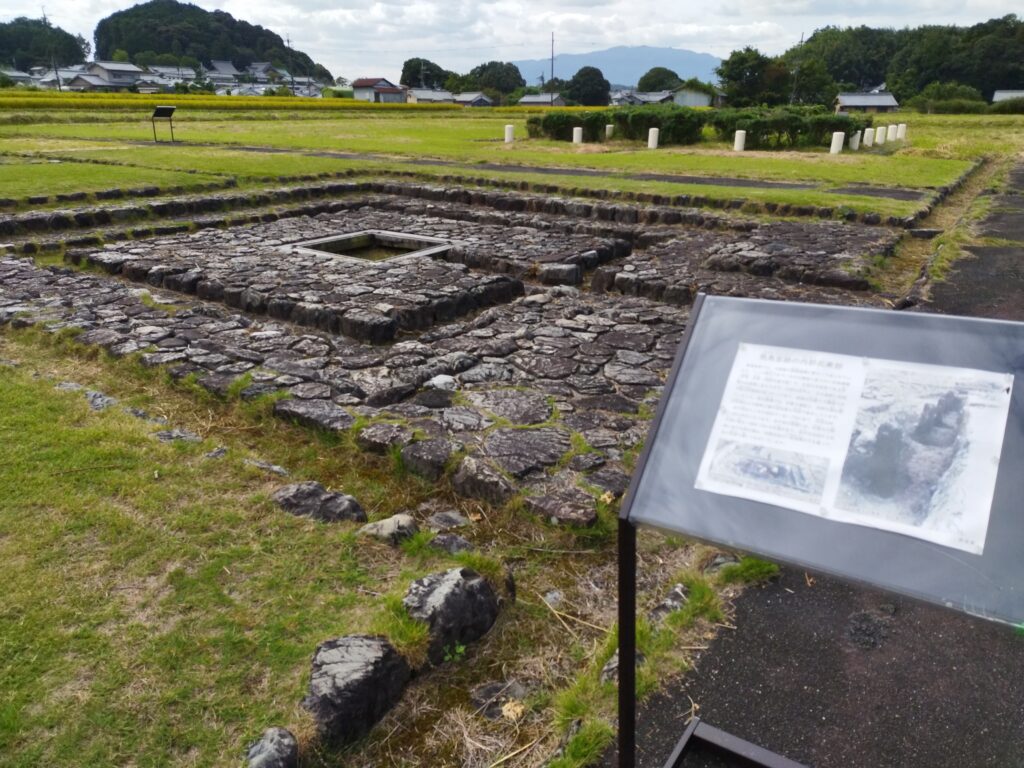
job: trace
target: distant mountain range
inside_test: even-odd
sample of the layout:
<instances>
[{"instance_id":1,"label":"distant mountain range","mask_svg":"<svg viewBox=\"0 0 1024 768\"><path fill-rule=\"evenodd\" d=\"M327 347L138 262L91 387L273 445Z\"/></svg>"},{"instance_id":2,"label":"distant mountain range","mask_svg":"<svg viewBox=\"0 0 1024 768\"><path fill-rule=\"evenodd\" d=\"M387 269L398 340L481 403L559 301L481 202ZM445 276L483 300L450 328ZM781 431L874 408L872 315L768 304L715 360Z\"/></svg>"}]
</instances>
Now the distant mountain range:
<instances>
[{"instance_id":1,"label":"distant mountain range","mask_svg":"<svg viewBox=\"0 0 1024 768\"><path fill-rule=\"evenodd\" d=\"M616 85L632 86L651 68L661 66L673 70L684 80L695 77L705 81L716 82L718 77L713 72L722 60L710 54L675 48L642 46L619 46L608 49L579 54L557 54L555 58L555 77L568 80L583 66L598 67L609 82ZM514 61L528 85L537 85L539 77L542 73L545 79L550 78L550 58Z\"/></svg>"}]
</instances>

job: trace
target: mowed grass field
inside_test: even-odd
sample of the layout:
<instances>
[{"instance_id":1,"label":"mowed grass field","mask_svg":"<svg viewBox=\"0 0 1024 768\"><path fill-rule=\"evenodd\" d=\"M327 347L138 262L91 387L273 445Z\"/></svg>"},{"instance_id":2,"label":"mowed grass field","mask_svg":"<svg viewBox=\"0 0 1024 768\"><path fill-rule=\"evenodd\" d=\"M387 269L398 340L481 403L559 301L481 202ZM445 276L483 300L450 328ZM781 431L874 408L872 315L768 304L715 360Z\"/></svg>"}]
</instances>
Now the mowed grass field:
<instances>
[{"instance_id":1,"label":"mowed grass field","mask_svg":"<svg viewBox=\"0 0 1024 768\"><path fill-rule=\"evenodd\" d=\"M0 152L23 156L114 163L161 172L191 172L231 178L243 185L260 184L276 178L336 173L353 169L370 174L410 170L427 177L452 174L512 181L545 181L567 187L614 189L629 192L702 195L708 198L816 206L905 216L918 208L920 203L859 195L845 188L860 185L931 190L954 182L979 158L1005 156L1024 151L1024 116L935 116L912 113L876 117L876 124L908 122L909 142L831 157L825 147L798 151L734 153L708 130L699 145L648 150L637 142L613 141L582 145L526 139L525 120L529 113L513 110L320 110L301 113L277 110L229 112L193 109L184 101L176 118L177 145L154 144L147 111L81 109L59 112L33 111L31 124L0 120ZM39 168L25 167L19 177L18 193L44 195L51 178ZM765 189L729 183L731 179L809 184L811 190ZM98 188L114 172L77 169L74 174L85 188ZM721 179L720 185L636 178L646 173ZM505 124L514 124L518 141L508 146L500 141ZM536 173L535 168L566 171L557 177ZM417 163L426 159L446 162L444 167ZM353 154L356 158L317 156L326 153ZM481 168L485 163L507 166L497 171ZM599 175L572 176L579 169ZM167 126L157 126L165 139Z\"/></svg>"}]
</instances>

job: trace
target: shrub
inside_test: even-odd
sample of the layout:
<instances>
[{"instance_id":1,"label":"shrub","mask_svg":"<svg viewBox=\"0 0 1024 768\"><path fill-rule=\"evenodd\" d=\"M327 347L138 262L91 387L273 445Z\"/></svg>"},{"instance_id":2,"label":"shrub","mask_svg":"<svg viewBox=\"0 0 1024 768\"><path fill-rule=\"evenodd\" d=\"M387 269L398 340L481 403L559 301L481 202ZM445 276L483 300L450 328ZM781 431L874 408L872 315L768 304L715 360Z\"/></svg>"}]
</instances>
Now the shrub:
<instances>
[{"instance_id":1,"label":"shrub","mask_svg":"<svg viewBox=\"0 0 1024 768\"><path fill-rule=\"evenodd\" d=\"M998 114L1024 114L1024 98L1016 98L994 103L990 108L990 112Z\"/></svg>"},{"instance_id":2,"label":"shrub","mask_svg":"<svg viewBox=\"0 0 1024 768\"><path fill-rule=\"evenodd\" d=\"M543 136L555 140L570 141L575 127L582 127L584 141L600 141L605 137L605 125L614 124L618 137L633 140L646 140L650 128L659 128L661 144L690 144L699 141L705 120L705 113L690 108L671 105L655 106L630 107L610 110L576 111L550 111L542 116L528 119L527 128L530 137Z\"/></svg>"},{"instance_id":3,"label":"shrub","mask_svg":"<svg viewBox=\"0 0 1024 768\"><path fill-rule=\"evenodd\" d=\"M773 108L722 109L712 113L709 121L722 141L731 141L736 130L746 130L746 145L751 148L770 148L806 146L816 146L825 142L833 132L840 131L849 134L872 125L872 117L865 115L846 115L834 114L819 106L809 107L786 106Z\"/></svg>"}]
</instances>

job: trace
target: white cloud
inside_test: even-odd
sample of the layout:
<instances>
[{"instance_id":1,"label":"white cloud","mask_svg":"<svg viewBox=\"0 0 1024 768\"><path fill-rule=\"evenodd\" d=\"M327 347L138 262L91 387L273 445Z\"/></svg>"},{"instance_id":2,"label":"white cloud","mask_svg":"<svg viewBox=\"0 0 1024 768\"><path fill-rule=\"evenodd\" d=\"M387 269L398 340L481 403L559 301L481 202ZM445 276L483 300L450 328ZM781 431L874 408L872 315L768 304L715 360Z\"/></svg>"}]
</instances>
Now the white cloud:
<instances>
[{"instance_id":1,"label":"white cloud","mask_svg":"<svg viewBox=\"0 0 1024 768\"><path fill-rule=\"evenodd\" d=\"M778 53L825 25L914 26L920 24L970 24L1019 11L1019 0L910 0L884 4L874 0L738 0L735 5L702 7L696 15L690 6L671 5L653 0L563 0L554 4L538 0L412 0L347 0L341 7L336 0L283 0L277 3L253 3L249 0L200 1L196 4L211 10L217 8L290 37L294 48L304 51L336 73L350 77L373 74L397 79L403 60L417 56L431 59L446 68L463 72L484 61L542 58L549 54L551 32L555 33L556 52L582 52L620 45L645 45L684 48L725 56L733 49L749 44L769 53ZM96 23L105 16L134 4L131 0L48 0L46 12L53 23L91 40ZM5 0L2 19L40 15L38 0Z\"/></svg>"}]
</instances>

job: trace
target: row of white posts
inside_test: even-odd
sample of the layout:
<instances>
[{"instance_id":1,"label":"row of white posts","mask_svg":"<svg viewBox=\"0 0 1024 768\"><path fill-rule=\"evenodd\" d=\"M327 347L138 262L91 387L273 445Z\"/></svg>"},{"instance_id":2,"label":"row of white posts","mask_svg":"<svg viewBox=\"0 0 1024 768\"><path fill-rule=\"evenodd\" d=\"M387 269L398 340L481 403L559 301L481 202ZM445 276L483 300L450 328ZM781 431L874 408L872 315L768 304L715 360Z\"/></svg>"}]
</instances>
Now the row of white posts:
<instances>
[{"instance_id":1,"label":"row of white posts","mask_svg":"<svg viewBox=\"0 0 1024 768\"><path fill-rule=\"evenodd\" d=\"M657 149L659 141L659 136L660 132L658 128L652 128L649 130L648 143L648 148L653 149ZM508 144L514 142L514 125L509 124L504 127L504 143ZM573 127L572 143L577 144L583 144L583 131L582 127ZM612 139L614 132L614 124L609 124L605 126L605 139Z\"/></svg>"},{"instance_id":2,"label":"row of white posts","mask_svg":"<svg viewBox=\"0 0 1024 768\"><path fill-rule=\"evenodd\" d=\"M888 141L902 141L906 139L907 133L907 125L903 124L866 128L863 132L858 131L849 137L849 149L856 152L862 145L869 148L875 145L883 145ZM845 132L833 132L830 154L837 154L841 153L846 137ZM734 140L734 151L741 152L745 150L746 130L736 130Z\"/></svg>"},{"instance_id":3,"label":"row of white posts","mask_svg":"<svg viewBox=\"0 0 1024 768\"><path fill-rule=\"evenodd\" d=\"M863 132L858 131L849 137L849 150L856 151L862 146L869 148L875 145L883 145L888 141L902 141L906 139L908 125L902 124L883 126L876 128L867 128ZM840 154L846 139L845 132L833 132L830 154ZM734 140L734 151L741 152L745 150L746 130L736 130ZM658 149L659 128L650 128L648 139L648 149ZM583 127L573 127L572 144L583 144ZM514 125L505 125L504 143L514 143ZM614 131L614 125L608 123L605 127L605 138L612 138Z\"/></svg>"}]
</instances>

